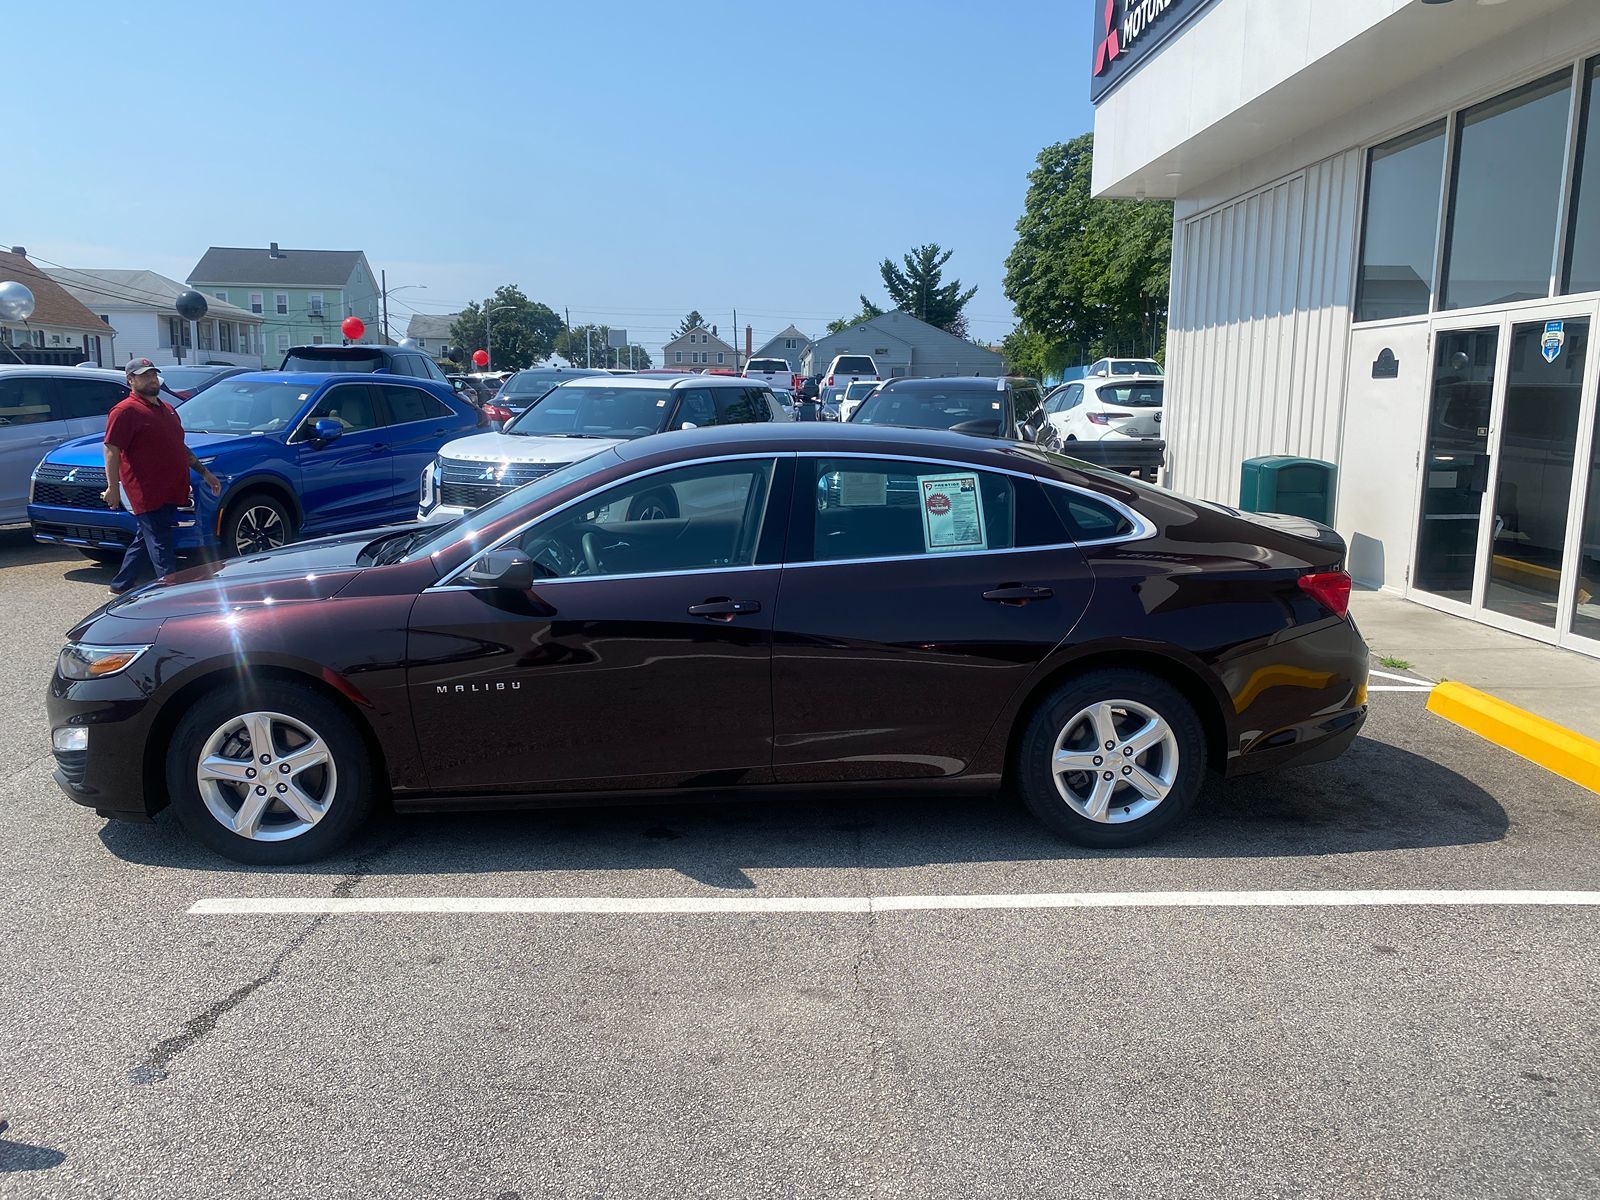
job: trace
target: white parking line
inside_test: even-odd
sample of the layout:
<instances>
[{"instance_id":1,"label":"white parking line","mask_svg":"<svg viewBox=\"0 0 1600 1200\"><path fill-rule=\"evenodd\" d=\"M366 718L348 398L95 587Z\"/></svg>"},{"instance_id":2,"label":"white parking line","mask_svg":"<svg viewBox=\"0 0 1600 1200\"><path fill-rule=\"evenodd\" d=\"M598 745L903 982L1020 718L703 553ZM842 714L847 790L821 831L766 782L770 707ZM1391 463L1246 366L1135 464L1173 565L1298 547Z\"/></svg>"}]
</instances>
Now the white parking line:
<instances>
[{"instance_id":1,"label":"white parking line","mask_svg":"<svg viewBox=\"0 0 1600 1200\"><path fill-rule=\"evenodd\" d=\"M1430 687L1434 686L1431 682L1411 676L1397 674L1373 669L1369 669L1369 676L1410 684Z\"/></svg>"},{"instance_id":2,"label":"white parking line","mask_svg":"<svg viewBox=\"0 0 1600 1200\"><path fill-rule=\"evenodd\" d=\"M199 900L187 911L193 915L401 915L428 914L625 915L865 914L909 911L1143 908L1522 906L1600 906L1600 891L1524 890L1353 890L1111 892L855 897L339 897L216 898Z\"/></svg>"},{"instance_id":3,"label":"white parking line","mask_svg":"<svg viewBox=\"0 0 1600 1200\"><path fill-rule=\"evenodd\" d=\"M1382 692L1394 692L1427 693L1432 691L1435 685L1431 684L1417 686L1373 685L1368 684L1367 693Z\"/></svg>"}]
</instances>

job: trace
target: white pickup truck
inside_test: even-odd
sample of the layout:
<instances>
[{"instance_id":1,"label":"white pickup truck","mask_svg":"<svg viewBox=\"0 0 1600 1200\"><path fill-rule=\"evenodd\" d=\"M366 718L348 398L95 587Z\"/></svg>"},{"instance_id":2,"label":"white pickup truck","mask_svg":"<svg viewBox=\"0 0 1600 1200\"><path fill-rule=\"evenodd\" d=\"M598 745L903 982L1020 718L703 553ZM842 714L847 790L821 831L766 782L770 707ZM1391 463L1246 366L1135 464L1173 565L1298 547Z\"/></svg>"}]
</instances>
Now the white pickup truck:
<instances>
[{"instance_id":1,"label":"white pickup truck","mask_svg":"<svg viewBox=\"0 0 1600 1200\"><path fill-rule=\"evenodd\" d=\"M788 360L776 358L752 358L747 363L742 373L743 377L757 379L768 384L771 388L792 391L798 386L798 378Z\"/></svg>"}]
</instances>

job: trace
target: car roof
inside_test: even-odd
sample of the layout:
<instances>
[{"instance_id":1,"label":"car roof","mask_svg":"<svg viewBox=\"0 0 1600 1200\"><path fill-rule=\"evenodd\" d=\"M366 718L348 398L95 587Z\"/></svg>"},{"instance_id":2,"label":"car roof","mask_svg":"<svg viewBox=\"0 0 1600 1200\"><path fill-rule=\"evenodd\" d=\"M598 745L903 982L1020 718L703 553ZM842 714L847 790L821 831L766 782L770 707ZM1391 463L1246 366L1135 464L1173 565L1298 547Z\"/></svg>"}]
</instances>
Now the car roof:
<instances>
[{"instance_id":1,"label":"car roof","mask_svg":"<svg viewBox=\"0 0 1600 1200\"><path fill-rule=\"evenodd\" d=\"M123 371L104 368L89 368L76 366L48 365L0 364L0 376L31 376L110 379L125 382L126 376Z\"/></svg>"},{"instance_id":2,"label":"car roof","mask_svg":"<svg viewBox=\"0 0 1600 1200\"><path fill-rule=\"evenodd\" d=\"M442 387L440 381L393 374L377 374L370 372L326 372L270 371L248 371L241 375L230 376L230 381L243 382L299 383L306 384L308 392L329 382L375 382L383 384L396 383Z\"/></svg>"},{"instance_id":3,"label":"car roof","mask_svg":"<svg viewBox=\"0 0 1600 1200\"><path fill-rule=\"evenodd\" d=\"M952 385L972 386L994 391L1005 390L997 385L1020 382L1020 377L951 376L949 377L900 377L882 381L886 387L892 384L896 390L931 390Z\"/></svg>"},{"instance_id":4,"label":"car roof","mask_svg":"<svg viewBox=\"0 0 1600 1200\"><path fill-rule=\"evenodd\" d=\"M1115 384L1140 383L1147 383L1164 384L1167 380L1166 376L1146 374L1125 374L1102 377L1087 377L1083 380L1074 382L1083 382L1097 387Z\"/></svg>"},{"instance_id":5,"label":"car roof","mask_svg":"<svg viewBox=\"0 0 1600 1200\"><path fill-rule=\"evenodd\" d=\"M648 375L641 373L625 378L626 386L633 387L668 390L678 386L712 386L765 387L765 382L751 381L739 376L693 374L673 376ZM575 388L612 386L618 384L619 378L603 372L596 376L579 376L560 386Z\"/></svg>"}]
</instances>

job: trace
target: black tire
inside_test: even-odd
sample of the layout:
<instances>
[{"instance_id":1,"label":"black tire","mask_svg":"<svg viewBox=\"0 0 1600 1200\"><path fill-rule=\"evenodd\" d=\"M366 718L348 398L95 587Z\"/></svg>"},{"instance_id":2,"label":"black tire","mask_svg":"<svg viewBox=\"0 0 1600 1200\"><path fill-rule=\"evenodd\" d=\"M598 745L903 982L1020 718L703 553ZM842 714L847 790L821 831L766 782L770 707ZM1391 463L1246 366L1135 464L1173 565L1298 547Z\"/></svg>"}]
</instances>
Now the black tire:
<instances>
[{"instance_id":1,"label":"black tire","mask_svg":"<svg viewBox=\"0 0 1600 1200\"><path fill-rule=\"evenodd\" d=\"M120 564L124 557L124 551L111 549L78 547L79 551L86 559L102 565L113 565Z\"/></svg>"},{"instance_id":2,"label":"black tire","mask_svg":"<svg viewBox=\"0 0 1600 1200\"><path fill-rule=\"evenodd\" d=\"M312 861L331 854L350 839L366 822L372 810L373 770L368 748L351 719L332 701L307 686L269 680L243 689L228 687L207 693L185 714L173 734L168 755L167 784L172 807L189 836L226 858L253 865L282 866ZM247 727L224 740L218 750L260 774L253 778L265 781L215 785L215 800L237 814L254 786L270 786L277 790L283 779L304 780L303 791L324 805L322 816L296 835L289 832L303 821L270 791L260 826L270 834L286 835L283 840L260 840L234 831L209 806L196 773L207 743L223 733L232 722L252 713L276 713L312 731L329 752L331 767L312 767L309 772L279 775L287 766L281 760L300 747L287 740L292 730L278 725L270 755L281 761L262 763Z\"/></svg>"},{"instance_id":3,"label":"black tire","mask_svg":"<svg viewBox=\"0 0 1600 1200\"><path fill-rule=\"evenodd\" d=\"M639 494L629 504L627 520L632 521L662 519L677 519L680 514L679 505L675 492L668 487Z\"/></svg>"},{"instance_id":4,"label":"black tire","mask_svg":"<svg viewBox=\"0 0 1600 1200\"><path fill-rule=\"evenodd\" d=\"M1065 681L1031 714L1013 769L1021 795L1030 811L1056 833L1080 845L1104 849L1132 846L1157 838L1187 816L1200 791L1206 768L1206 741L1200 717L1188 699L1172 684L1157 676L1135 669L1115 668L1092 671ZM1106 749L1097 736L1090 745L1093 718L1080 723L1075 718L1102 704L1110 705L1117 734L1132 736L1155 714L1169 736L1151 748L1128 758L1125 744ZM1130 768L1143 772L1140 778L1158 783L1169 777L1169 789L1141 815L1136 811L1151 802L1129 782ZM1065 739L1064 751L1082 753L1086 769L1057 776L1054 766L1059 742ZM1111 775L1105 821L1095 820L1086 814L1097 786L1103 785L1108 770Z\"/></svg>"},{"instance_id":5,"label":"black tire","mask_svg":"<svg viewBox=\"0 0 1600 1200\"><path fill-rule=\"evenodd\" d=\"M293 515L284 503L268 493L257 491L245 494L230 502L225 512L220 533L220 541L223 557L260 553L294 541L296 532Z\"/></svg>"}]
</instances>

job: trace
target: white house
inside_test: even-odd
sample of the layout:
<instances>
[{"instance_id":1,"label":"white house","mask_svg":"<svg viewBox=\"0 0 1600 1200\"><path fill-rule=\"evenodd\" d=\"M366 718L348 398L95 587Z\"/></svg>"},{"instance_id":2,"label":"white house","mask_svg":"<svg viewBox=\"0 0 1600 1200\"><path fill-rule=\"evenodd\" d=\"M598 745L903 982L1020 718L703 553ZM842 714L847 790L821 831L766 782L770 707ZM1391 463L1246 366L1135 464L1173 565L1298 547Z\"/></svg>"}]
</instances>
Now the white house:
<instances>
[{"instance_id":1,"label":"white house","mask_svg":"<svg viewBox=\"0 0 1600 1200\"><path fill-rule=\"evenodd\" d=\"M662 346L661 367L699 371L715 368L732 371L741 365L736 347L717 337L716 327L697 326Z\"/></svg>"},{"instance_id":2,"label":"white house","mask_svg":"<svg viewBox=\"0 0 1600 1200\"><path fill-rule=\"evenodd\" d=\"M142 356L162 366L181 361L185 363L213 363L258 368L262 367L262 317L208 295L206 316L194 322L181 319L175 306L177 296L188 289L187 285L151 271L73 268L48 271L52 279L111 328L112 346L106 360L108 366Z\"/></svg>"}]
</instances>

